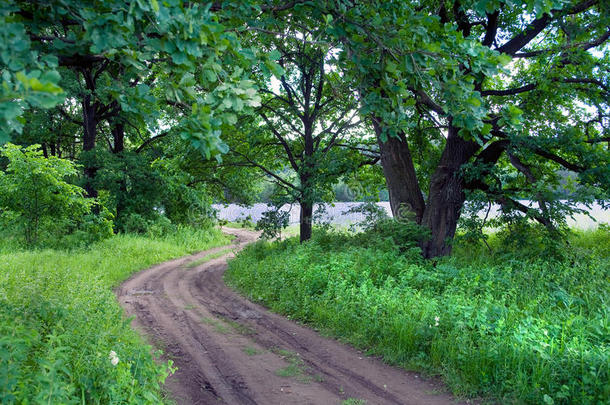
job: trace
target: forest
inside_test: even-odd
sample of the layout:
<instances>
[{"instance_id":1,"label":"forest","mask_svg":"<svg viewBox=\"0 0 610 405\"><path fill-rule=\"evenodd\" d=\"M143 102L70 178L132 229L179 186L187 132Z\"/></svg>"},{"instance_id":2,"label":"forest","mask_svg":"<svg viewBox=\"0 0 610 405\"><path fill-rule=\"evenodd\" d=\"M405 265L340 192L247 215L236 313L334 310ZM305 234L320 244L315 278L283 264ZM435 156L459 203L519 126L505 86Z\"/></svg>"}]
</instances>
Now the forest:
<instances>
[{"instance_id":1,"label":"forest","mask_svg":"<svg viewBox=\"0 0 610 405\"><path fill-rule=\"evenodd\" d=\"M603 0L194 0L0 0L0 403L108 404L113 403L344 404L479 403L610 404L610 227L602 221L589 228L574 226L574 216L610 208L610 4ZM228 222L212 205L231 203L245 207L264 202L267 208L258 221ZM346 200L362 220L342 225L325 219L324 208ZM370 363L369 375L347 373L363 358ZM298 223L291 225L285 206L299 209ZM389 212L379 207L380 200L389 201ZM261 384L255 373L270 372Z\"/></svg>"}]
</instances>

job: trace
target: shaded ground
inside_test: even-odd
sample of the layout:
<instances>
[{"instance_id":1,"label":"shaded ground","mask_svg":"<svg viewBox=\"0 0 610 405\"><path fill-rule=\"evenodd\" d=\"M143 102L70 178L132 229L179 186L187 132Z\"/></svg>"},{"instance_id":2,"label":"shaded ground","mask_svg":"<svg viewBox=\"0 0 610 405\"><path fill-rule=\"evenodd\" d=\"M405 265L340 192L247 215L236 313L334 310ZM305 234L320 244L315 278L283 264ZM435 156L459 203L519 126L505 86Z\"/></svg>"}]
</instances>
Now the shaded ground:
<instances>
[{"instance_id":1,"label":"shaded ground","mask_svg":"<svg viewBox=\"0 0 610 405\"><path fill-rule=\"evenodd\" d=\"M388 366L332 339L325 338L313 331L250 302L225 286L222 276L227 266L226 261L233 253L224 253L228 247L219 247L192 256L164 263L134 275L117 290L119 301L129 315L135 315L134 326L148 336L149 340L164 351L178 368L177 373L167 379L166 387L178 404L306 404L337 405L350 398L367 402L351 401L347 404L453 404L457 401L443 390L442 385L419 378L416 374ZM257 233L242 229L229 229L228 233L236 235L232 249L236 251L257 238Z\"/></svg>"}]
</instances>

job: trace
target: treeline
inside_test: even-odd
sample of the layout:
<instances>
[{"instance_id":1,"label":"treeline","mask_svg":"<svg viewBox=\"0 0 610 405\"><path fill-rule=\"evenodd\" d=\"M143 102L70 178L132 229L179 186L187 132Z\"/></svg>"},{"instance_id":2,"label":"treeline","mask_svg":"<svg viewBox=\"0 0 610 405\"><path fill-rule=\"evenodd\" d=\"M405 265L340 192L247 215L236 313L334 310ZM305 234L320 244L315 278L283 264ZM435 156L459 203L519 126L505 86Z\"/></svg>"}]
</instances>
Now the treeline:
<instances>
[{"instance_id":1,"label":"treeline","mask_svg":"<svg viewBox=\"0 0 610 405\"><path fill-rule=\"evenodd\" d=\"M253 202L271 182L266 198L274 204L293 203L301 205L300 235L303 242L312 236L313 203L333 200L344 183L352 195L376 198L386 188L395 218L412 221L429 231L419 243L425 258L447 255L467 201L480 209L495 203L502 207L503 217L498 225L538 222L550 233L560 238L565 217L578 210L578 203L607 202L610 179L608 144L608 7L605 2L528 0L523 2L403 1L354 2L345 0L184 2L176 1L52 1L41 4L17 0L0 3L0 71L0 138L25 146L39 144L43 156L67 158L81 165L75 180L93 200L92 213L97 216L105 206L114 217L114 230L143 228L160 217L176 223L190 220L195 206L205 215L208 199ZM536 208L525 206L520 200L537 201ZM471 219L479 230L488 224Z\"/></svg>"}]
</instances>

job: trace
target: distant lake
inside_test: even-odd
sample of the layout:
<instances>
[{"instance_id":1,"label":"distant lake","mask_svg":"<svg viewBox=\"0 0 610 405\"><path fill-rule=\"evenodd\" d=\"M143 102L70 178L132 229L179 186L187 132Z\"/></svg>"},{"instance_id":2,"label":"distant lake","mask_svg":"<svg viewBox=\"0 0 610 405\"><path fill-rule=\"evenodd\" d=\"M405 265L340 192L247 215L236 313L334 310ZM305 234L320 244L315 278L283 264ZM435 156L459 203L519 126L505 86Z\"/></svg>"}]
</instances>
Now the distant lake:
<instances>
[{"instance_id":1,"label":"distant lake","mask_svg":"<svg viewBox=\"0 0 610 405\"><path fill-rule=\"evenodd\" d=\"M321 205L326 208L326 214L321 216L324 220L339 225L346 225L364 220L362 214L356 213L346 213L349 209L362 204L358 202L336 202L332 204L318 204L314 209L314 213ZM218 218L232 222L250 216L253 222L258 221L261 217L263 212L268 211L269 205L260 203L250 207L246 207L235 204L224 205L220 204L214 204L213 206L218 212ZM584 229L594 228L600 223L610 223L610 210L605 210L600 206L596 204L588 211L597 222L583 214L578 214L568 220L569 225L577 228ZM281 209L290 213L290 224L295 224L299 223L300 208L298 204L291 205L284 205ZM390 202L380 202L376 204L383 208L391 217ZM500 206L492 206L490 213L490 217L497 215Z\"/></svg>"}]
</instances>

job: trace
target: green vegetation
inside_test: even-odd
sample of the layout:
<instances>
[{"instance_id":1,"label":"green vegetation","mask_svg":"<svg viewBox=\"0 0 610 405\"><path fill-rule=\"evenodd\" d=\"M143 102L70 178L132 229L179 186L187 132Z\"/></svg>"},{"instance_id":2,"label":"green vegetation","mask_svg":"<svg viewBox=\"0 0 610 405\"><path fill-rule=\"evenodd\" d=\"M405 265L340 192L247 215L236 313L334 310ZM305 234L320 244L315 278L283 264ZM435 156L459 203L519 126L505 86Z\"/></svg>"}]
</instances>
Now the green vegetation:
<instances>
[{"instance_id":1,"label":"green vegetation","mask_svg":"<svg viewBox=\"0 0 610 405\"><path fill-rule=\"evenodd\" d=\"M296 0L151 1L131 0L0 0L0 311L0 402L156 402L164 375L121 317L111 288L137 270L162 260L225 242L217 230L212 201L251 203L262 197L276 207L285 203L301 207L297 241L262 243L246 250L232 265L228 278L240 289L277 310L314 323L397 364L442 374L455 391L533 403L591 403L609 401L608 230L577 234L566 230L566 218L596 203L606 208L610 200L609 1L591 0L462 1L458 0ZM368 221L355 235L332 231L327 223L313 236L314 204L342 199L373 201L387 194L394 219L380 219L372 204L361 208ZM296 234L285 213L267 212L257 227L269 238ZM255 228L251 218L242 218L239 227ZM226 322L213 320L220 330L231 331ZM489 215L493 203L500 207L498 217ZM216 256L210 255L186 266L195 266Z\"/></svg>"},{"instance_id":2,"label":"green vegetation","mask_svg":"<svg viewBox=\"0 0 610 405\"><path fill-rule=\"evenodd\" d=\"M226 248L221 250L217 252L208 254L201 258L194 260L186 265L185 268L188 269L196 267L206 262L220 257L232 251L234 249L230 248Z\"/></svg>"},{"instance_id":3,"label":"green vegetation","mask_svg":"<svg viewBox=\"0 0 610 405\"><path fill-rule=\"evenodd\" d=\"M227 281L254 300L262 302L273 310L307 322L372 353L381 355L390 363L442 375L455 392L468 395L481 395L530 403L602 403L609 399L610 324L607 304L610 300L610 232L603 225L599 230L572 234L570 245L553 256L544 253L549 244L523 238L520 247L510 243L501 232L488 240L495 254L487 253L486 247L458 246L453 257L432 262L424 260L410 248L398 247L392 240L372 231L355 235L342 233L320 233L309 243L300 245L296 239L273 243L260 242L245 249L230 264Z\"/></svg>"},{"instance_id":4,"label":"green vegetation","mask_svg":"<svg viewBox=\"0 0 610 405\"><path fill-rule=\"evenodd\" d=\"M173 364L157 365L153 360L151 350L130 327L111 289L135 272L156 263L200 250L227 243L226 239L219 231L212 229L198 231L182 228L175 233L162 237L118 235L83 249L70 250L0 251L0 372L0 402L4 404L31 402L44 403L161 403L160 385L171 371Z\"/></svg>"},{"instance_id":5,"label":"green vegetation","mask_svg":"<svg viewBox=\"0 0 610 405\"><path fill-rule=\"evenodd\" d=\"M21 239L28 247L42 243L60 245L74 245L77 240L90 242L110 236L112 232L112 222L107 211L102 215L91 215L92 207L98 205L95 199L85 198L83 189L66 181L66 179L77 174L77 168L73 162L55 157L45 158L38 145L22 148L12 144L8 144L0 149L0 156L9 160L5 172L0 171L0 223L3 228L12 228L14 237Z\"/></svg>"},{"instance_id":6,"label":"green vegetation","mask_svg":"<svg viewBox=\"0 0 610 405\"><path fill-rule=\"evenodd\" d=\"M367 403L367 401L361 399L349 398L346 400L342 401L342 404L340 405L366 405Z\"/></svg>"},{"instance_id":7,"label":"green vegetation","mask_svg":"<svg viewBox=\"0 0 610 405\"><path fill-rule=\"evenodd\" d=\"M252 356L257 355L263 353L262 351L257 349L253 347L247 346L242 349L244 353L248 355L248 356Z\"/></svg>"},{"instance_id":8,"label":"green vegetation","mask_svg":"<svg viewBox=\"0 0 610 405\"><path fill-rule=\"evenodd\" d=\"M304 363L299 354L286 350L277 348L272 351L290 364L286 366L276 370L275 373L278 376L288 378L294 378L300 382L305 383L310 383L315 378L321 378L318 376L312 376L308 374Z\"/></svg>"}]
</instances>

